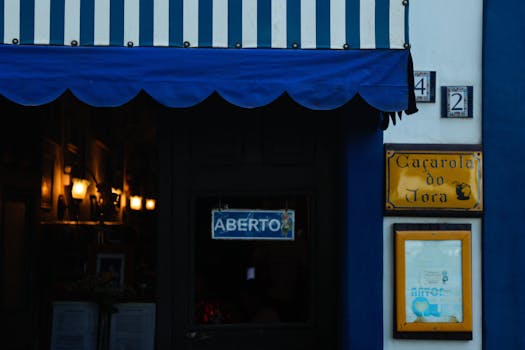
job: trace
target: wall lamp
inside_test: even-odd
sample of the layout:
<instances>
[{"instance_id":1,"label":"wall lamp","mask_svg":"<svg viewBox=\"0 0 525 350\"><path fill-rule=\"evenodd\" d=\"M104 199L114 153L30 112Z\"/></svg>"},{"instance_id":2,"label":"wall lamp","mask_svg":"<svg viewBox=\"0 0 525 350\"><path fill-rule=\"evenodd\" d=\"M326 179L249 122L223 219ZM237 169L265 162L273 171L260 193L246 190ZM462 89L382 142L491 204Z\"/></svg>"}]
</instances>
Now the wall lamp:
<instances>
[{"instance_id":1,"label":"wall lamp","mask_svg":"<svg viewBox=\"0 0 525 350\"><path fill-rule=\"evenodd\" d=\"M135 195L130 197L130 209L133 210L137 211L142 210L142 200L143 200L142 196Z\"/></svg>"},{"instance_id":2,"label":"wall lamp","mask_svg":"<svg viewBox=\"0 0 525 350\"><path fill-rule=\"evenodd\" d=\"M85 179L75 178L72 179L72 183L71 194L73 199L78 201L79 203L85 198L89 184L89 181Z\"/></svg>"},{"instance_id":3,"label":"wall lamp","mask_svg":"<svg viewBox=\"0 0 525 350\"><path fill-rule=\"evenodd\" d=\"M59 220L63 220L65 215L65 211L69 210L69 218L78 222L80 214L80 204L86 195L89 184L89 181L85 179L73 178L72 181L69 205L67 203L64 195L59 195L58 199L57 212L57 217Z\"/></svg>"},{"instance_id":4,"label":"wall lamp","mask_svg":"<svg viewBox=\"0 0 525 350\"><path fill-rule=\"evenodd\" d=\"M85 197L87 192L87 189L89 185L89 181L85 179L77 178L72 178L71 195L72 199L71 204L71 208L70 215L71 213L71 218L78 222L80 214L80 204Z\"/></svg>"},{"instance_id":5,"label":"wall lamp","mask_svg":"<svg viewBox=\"0 0 525 350\"><path fill-rule=\"evenodd\" d=\"M90 197L91 206L90 213L91 220L105 221L103 220L113 221L117 219L119 214L122 191L119 189L112 187L105 183L97 183L98 198L94 193Z\"/></svg>"},{"instance_id":6,"label":"wall lamp","mask_svg":"<svg viewBox=\"0 0 525 350\"><path fill-rule=\"evenodd\" d=\"M150 211L155 210L156 204L156 200L151 198L148 198L144 200L142 196L135 195L130 197L130 209L135 211L139 211L143 209L143 206L146 210Z\"/></svg>"},{"instance_id":7,"label":"wall lamp","mask_svg":"<svg viewBox=\"0 0 525 350\"><path fill-rule=\"evenodd\" d=\"M145 202L145 206L146 210L155 210L156 204L156 200L151 198L147 198Z\"/></svg>"}]
</instances>

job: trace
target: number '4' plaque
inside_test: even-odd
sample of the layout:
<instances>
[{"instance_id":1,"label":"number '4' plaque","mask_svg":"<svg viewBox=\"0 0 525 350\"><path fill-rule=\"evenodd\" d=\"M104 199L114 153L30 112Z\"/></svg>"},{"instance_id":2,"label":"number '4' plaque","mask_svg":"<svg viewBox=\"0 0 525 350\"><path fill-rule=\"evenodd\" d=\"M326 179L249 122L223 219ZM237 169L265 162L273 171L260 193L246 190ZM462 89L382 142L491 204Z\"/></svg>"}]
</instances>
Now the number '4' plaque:
<instances>
[{"instance_id":1,"label":"number '4' plaque","mask_svg":"<svg viewBox=\"0 0 525 350\"><path fill-rule=\"evenodd\" d=\"M441 103L442 117L449 118L473 118L473 86L441 86Z\"/></svg>"},{"instance_id":2,"label":"number '4' plaque","mask_svg":"<svg viewBox=\"0 0 525 350\"><path fill-rule=\"evenodd\" d=\"M414 71L414 90L416 102L435 102L435 91L436 71Z\"/></svg>"}]
</instances>

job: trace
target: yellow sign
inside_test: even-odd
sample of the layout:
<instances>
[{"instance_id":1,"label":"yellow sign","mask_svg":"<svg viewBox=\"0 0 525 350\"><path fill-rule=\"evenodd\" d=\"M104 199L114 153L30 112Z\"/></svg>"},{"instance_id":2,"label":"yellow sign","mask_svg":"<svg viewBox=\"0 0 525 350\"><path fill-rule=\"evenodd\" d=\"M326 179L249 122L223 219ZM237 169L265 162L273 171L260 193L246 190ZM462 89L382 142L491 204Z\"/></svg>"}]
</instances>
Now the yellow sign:
<instances>
[{"instance_id":1,"label":"yellow sign","mask_svg":"<svg viewBox=\"0 0 525 350\"><path fill-rule=\"evenodd\" d=\"M391 149L386 149L386 196L385 207L386 211L413 210L446 210L479 212L483 211L482 192L482 151L419 150Z\"/></svg>"}]
</instances>

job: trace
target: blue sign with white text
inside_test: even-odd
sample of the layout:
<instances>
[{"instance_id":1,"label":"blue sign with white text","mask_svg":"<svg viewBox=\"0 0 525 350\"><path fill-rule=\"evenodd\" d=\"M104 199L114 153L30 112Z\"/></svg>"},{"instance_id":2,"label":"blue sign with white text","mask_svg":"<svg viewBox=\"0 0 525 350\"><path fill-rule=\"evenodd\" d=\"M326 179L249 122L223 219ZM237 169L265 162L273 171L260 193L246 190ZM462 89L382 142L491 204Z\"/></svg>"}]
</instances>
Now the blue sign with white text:
<instances>
[{"instance_id":1,"label":"blue sign with white text","mask_svg":"<svg viewBox=\"0 0 525 350\"><path fill-rule=\"evenodd\" d=\"M293 210L272 210L238 209L214 209L212 212L212 239L232 239L261 240L294 240L294 223L295 219Z\"/></svg>"}]
</instances>

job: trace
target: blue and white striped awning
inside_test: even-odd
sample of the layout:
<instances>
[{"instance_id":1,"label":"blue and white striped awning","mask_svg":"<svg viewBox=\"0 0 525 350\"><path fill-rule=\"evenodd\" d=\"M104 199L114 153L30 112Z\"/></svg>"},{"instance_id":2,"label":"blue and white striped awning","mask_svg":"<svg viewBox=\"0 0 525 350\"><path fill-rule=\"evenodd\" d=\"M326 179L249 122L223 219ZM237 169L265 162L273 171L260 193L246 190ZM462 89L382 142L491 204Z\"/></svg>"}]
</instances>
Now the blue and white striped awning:
<instances>
[{"instance_id":1,"label":"blue and white striped awning","mask_svg":"<svg viewBox=\"0 0 525 350\"><path fill-rule=\"evenodd\" d=\"M310 109L323 110L338 108L358 94L374 107L386 112L414 111L412 64L409 50L407 28L408 0L0 0L0 80L0 95L22 105L39 105L51 102L69 89L79 100L94 106L115 107L128 102L143 90L165 107L186 108L200 103L213 93L217 93L231 103L244 108L259 107L270 103L286 92L297 103Z\"/></svg>"},{"instance_id":2,"label":"blue and white striped awning","mask_svg":"<svg viewBox=\"0 0 525 350\"><path fill-rule=\"evenodd\" d=\"M106 46L133 46L247 48L349 49L404 49L408 43L407 26L408 1L398 0L0 0L0 36L5 44L39 45Z\"/></svg>"}]
</instances>

